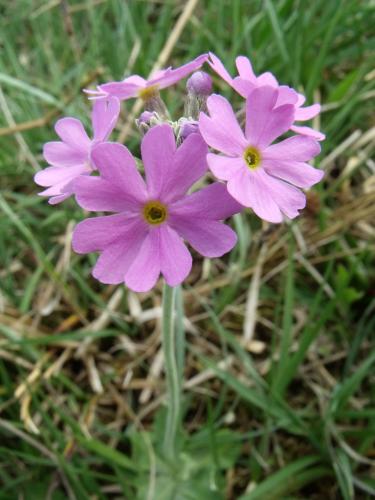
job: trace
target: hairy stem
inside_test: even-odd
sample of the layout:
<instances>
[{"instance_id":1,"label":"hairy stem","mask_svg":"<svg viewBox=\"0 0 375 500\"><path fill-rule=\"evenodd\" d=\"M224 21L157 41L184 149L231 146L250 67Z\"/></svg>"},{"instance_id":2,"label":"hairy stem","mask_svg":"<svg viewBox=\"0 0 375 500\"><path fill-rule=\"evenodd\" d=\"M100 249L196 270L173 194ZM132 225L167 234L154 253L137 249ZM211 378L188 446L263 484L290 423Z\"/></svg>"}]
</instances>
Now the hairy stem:
<instances>
[{"instance_id":1,"label":"hairy stem","mask_svg":"<svg viewBox=\"0 0 375 500\"><path fill-rule=\"evenodd\" d=\"M177 288L173 288L165 284L163 291L162 339L163 350L164 354L165 368L167 388L167 415L163 446L165 455L169 459L176 458L177 450L178 433L180 428L181 408L181 372L178 366L176 339L177 330L175 326L175 320L174 316Z\"/></svg>"}]
</instances>

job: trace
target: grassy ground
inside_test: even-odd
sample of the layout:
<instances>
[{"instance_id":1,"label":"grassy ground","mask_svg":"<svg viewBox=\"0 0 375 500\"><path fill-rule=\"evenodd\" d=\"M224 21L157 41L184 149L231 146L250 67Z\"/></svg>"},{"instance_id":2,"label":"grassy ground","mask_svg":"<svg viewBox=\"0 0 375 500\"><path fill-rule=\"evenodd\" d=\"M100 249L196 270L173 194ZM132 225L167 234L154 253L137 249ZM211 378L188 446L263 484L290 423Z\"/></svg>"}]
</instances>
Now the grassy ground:
<instances>
[{"instance_id":1,"label":"grassy ground","mask_svg":"<svg viewBox=\"0 0 375 500\"><path fill-rule=\"evenodd\" d=\"M194 500L227 499L369 499L375 495L374 333L375 329L374 260L375 173L374 154L374 2L353 0L198 1L181 26L177 19L195 2L177 1L46 1L19 0L0 3L0 499L187 499ZM102 286L89 276L94 257L77 256L70 251L71 229L83 216L72 200L54 208L38 197L31 176L44 165L41 153L43 143L55 138L52 125L57 116L74 115L88 123L88 103L79 89L131 73L148 74L156 60L177 65L207 50L213 50L232 68L236 54L250 55L257 70L272 70L283 83L290 84L323 103L321 129L328 135L316 164L326 170L325 181L308 194L308 207L296 223L267 227L249 213L234 220L241 241L229 258L205 262L198 258L183 291L186 340L181 339L181 357L185 355L184 430L178 443L181 453L172 464L162 460L159 451L165 420L163 361L160 355L160 287L150 294L135 295L120 287ZM116 134L137 148L128 102ZM170 89L164 94L176 118L183 107Z\"/></svg>"}]
</instances>

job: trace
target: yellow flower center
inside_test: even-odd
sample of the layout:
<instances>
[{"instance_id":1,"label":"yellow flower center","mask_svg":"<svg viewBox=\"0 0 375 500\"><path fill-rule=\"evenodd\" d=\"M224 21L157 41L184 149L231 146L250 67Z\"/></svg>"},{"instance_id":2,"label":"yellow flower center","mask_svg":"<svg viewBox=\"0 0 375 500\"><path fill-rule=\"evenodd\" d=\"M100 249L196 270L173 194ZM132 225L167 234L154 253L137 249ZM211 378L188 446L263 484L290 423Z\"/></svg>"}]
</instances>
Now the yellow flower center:
<instances>
[{"instance_id":1,"label":"yellow flower center","mask_svg":"<svg viewBox=\"0 0 375 500\"><path fill-rule=\"evenodd\" d=\"M245 149L243 157L247 165L251 170L256 169L259 165L261 161L261 155L258 149L254 148L256 147L249 146L249 147Z\"/></svg>"},{"instance_id":2,"label":"yellow flower center","mask_svg":"<svg viewBox=\"0 0 375 500\"><path fill-rule=\"evenodd\" d=\"M149 86L141 89L138 91L138 95L143 101L147 101L155 97L158 93L158 86L156 85L152 85L154 86Z\"/></svg>"},{"instance_id":3,"label":"yellow flower center","mask_svg":"<svg viewBox=\"0 0 375 500\"><path fill-rule=\"evenodd\" d=\"M164 222L167 218L168 214L167 207L163 204L158 201L150 201L144 206L143 210L143 214L145 219L147 223L154 225L158 225Z\"/></svg>"}]
</instances>

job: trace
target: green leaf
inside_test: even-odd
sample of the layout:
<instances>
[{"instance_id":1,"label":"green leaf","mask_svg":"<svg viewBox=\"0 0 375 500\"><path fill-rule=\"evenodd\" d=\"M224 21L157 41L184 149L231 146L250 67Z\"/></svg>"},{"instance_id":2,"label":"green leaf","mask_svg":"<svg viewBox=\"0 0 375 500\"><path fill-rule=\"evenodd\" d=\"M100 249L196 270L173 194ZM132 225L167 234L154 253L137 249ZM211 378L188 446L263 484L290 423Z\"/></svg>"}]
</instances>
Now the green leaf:
<instances>
[{"instance_id":1,"label":"green leaf","mask_svg":"<svg viewBox=\"0 0 375 500\"><path fill-rule=\"evenodd\" d=\"M63 108L63 103L57 99L53 96L23 81L12 77L4 73L0 73L0 82L29 94L36 97L42 101L55 106L59 108Z\"/></svg>"},{"instance_id":2,"label":"green leaf","mask_svg":"<svg viewBox=\"0 0 375 500\"><path fill-rule=\"evenodd\" d=\"M375 361L375 351L372 351L369 356L356 370L352 375L344 380L341 384L337 385L335 390L332 396L331 402L330 409L333 415L337 414L343 409L346 404L348 400L352 395L359 387L365 377L371 373L370 369L372 365Z\"/></svg>"},{"instance_id":3,"label":"green leaf","mask_svg":"<svg viewBox=\"0 0 375 500\"><path fill-rule=\"evenodd\" d=\"M355 82L357 81L361 74L361 68L356 68L350 72L333 88L328 97L326 101L331 102L341 101L352 89Z\"/></svg>"},{"instance_id":4,"label":"green leaf","mask_svg":"<svg viewBox=\"0 0 375 500\"><path fill-rule=\"evenodd\" d=\"M78 439L81 444L87 449L97 454L110 462L130 471L136 471L137 469L133 461L126 456L115 449L93 438L89 439L79 436Z\"/></svg>"},{"instance_id":5,"label":"green leaf","mask_svg":"<svg viewBox=\"0 0 375 500\"><path fill-rule=\"evenodd\" d=\"M335 458L333 462L333 466L337 477L340 490L344 500L354 500L354 495L353 476L349 459L342 450L337 450L335 453Z\"/></svg>"},{"instance_id":6,"label":"green leaf","mask_svg":"<svg viewBox=\"0 0 375 500\"><path fill-rule=\"evenodd\" d=\"M315 456L308 456L287 465L282 469L273 474L259 484L250 492L240 497L240 500L271 500L282 499L289 494L299 490L303 486L317 480L330 474L329 469L319 466L315 466L319 461L319 457Z\"/></svg>"}]
</instances>

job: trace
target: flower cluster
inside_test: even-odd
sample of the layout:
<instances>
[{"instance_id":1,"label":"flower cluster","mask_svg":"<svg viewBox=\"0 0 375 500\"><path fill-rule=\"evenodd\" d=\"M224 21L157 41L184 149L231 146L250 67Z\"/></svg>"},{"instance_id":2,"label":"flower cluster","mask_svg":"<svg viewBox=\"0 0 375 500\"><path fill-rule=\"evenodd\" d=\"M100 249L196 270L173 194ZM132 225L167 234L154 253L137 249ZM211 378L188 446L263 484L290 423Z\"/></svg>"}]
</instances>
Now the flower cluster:
<instances>
[{"instance_id":1,"label":"flower cluster","mask_svg":"<svg viewBox=\"0 0 375 500\"><path fill-rule=\"evenodd\" d=\"M302 188L308 188L321 180L324 174L307 163L319 153L323 133L297 123L308 120L319 114L320 105L302 107L306 98L288 86L280 85L270 72L256 76L248 58L241 56L235 60L239 75L232 78L218 57L211 53L202 55L178 68L159 71L146 80L138 75L127 77L123 81L106 83L86 92L93 101L92 121L93 137L89 138L81 122L74 118L63 118L56 123L55 130L62 141L46 143L43 154L50 166L35 175L35 183L47 188L39 194L48 197L51 204L57 204L74 194L78 204L88 211L112 213L108 215L89 218L79 223L73 232L73 248L78 253L100 252L92 275L104 284L124 284L136 292L151 290L161 273L169 286L176 286L186 278L192 268L192 258L185 242L204 257L219 257L230 251L236 243L236 233L222 221L248 207L262 219L275 223L297 216L307 201ZM140 146L144 178L138 168L140 163L125 146L108 140L117 123L120 111L120 101L138 97L144 101L145 109L136 122L143 137ZM187 83L185 115L177 121L172 121L158 91L174 84L193 72ZM245 120L242 128L229 101L219 94L212 94L212 77L199 69L205 63L244 99ZM216 180L206 185L201 182L209 168ZM204 185L199 190L189 191L197 181Z\"/></svg>"}]
</instances>

